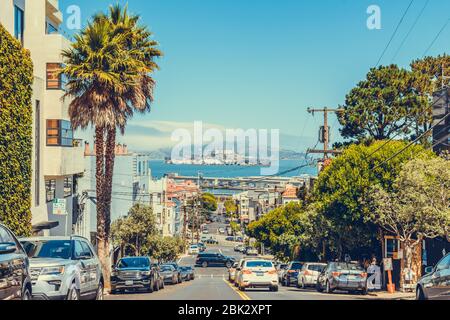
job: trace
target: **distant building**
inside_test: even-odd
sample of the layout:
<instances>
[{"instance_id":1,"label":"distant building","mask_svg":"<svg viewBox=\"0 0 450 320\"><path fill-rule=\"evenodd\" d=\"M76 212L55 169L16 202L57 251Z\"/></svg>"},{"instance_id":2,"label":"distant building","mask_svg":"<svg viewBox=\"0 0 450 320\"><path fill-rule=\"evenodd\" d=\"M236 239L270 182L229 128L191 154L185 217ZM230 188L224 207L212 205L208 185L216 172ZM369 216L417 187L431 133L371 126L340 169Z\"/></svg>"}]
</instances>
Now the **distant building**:
<instances>
[{"instance_id":1,"label":"distant building","mask_svg":"<svg viewBox=\"0 0 450 320\"><path fill-rule=\"evenodd\" d=\"M131 207L137 203L141 203L150 204L149 187L151 179L151 171L149 165L150 160L148 156L135 153L129 152L127 146L118 144L115 149L115 161L112 192L111 213L111 222L127 215ZM96 205L97 201L96 194L96 175L95 170L96 166L95 145L91 148L86 142L84 155L85 171L83 177L79 179L78 189L82 195L80 196L78 209L74 217L74 233L91 239L94 243L96 232Z\"/></svg>"},{"instance_id":2,"label":"distant building","mask_svg":"<svg viewBox=\"0 0 450 320\"><path fill-rule=\"evenodd\" d=\"M440 121L447 115L449 114L449 104L450 88L445 88L434 93L433 118L433 124L437 126L433 130L433 138L434 152L440 154L446 151L450 153L450 117L449 117L438 125L436 124Z\"/></svg>"},{"instance_id":3,"label":"distant building","mask_svg":"<svg viewBox=\"0 0 450 320\"><path fill-rule=\"evenodd\" d=\"M299 203L300 201L301 200L297 197L298 189L298 188L292 185L286 185L285 190L282 194L281 196L282 200L282 205L285 205L292 202Z\"/></svg>"}]
</instances>

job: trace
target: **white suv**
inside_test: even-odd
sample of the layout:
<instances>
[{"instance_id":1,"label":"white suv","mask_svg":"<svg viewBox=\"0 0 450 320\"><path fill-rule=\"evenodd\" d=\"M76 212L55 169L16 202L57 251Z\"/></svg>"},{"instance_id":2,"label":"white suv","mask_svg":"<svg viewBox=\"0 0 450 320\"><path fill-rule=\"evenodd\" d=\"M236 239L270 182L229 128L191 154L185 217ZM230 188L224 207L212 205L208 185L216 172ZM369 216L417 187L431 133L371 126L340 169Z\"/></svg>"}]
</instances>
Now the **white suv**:
<instances>
[{"instance_id":1,"label":"white suv","mask_svg":"<svg viewBox=\"0 0 450 320\"><path fill-rule=\"evenodd\" d=\"M243 291L248 288L267 288L274 292L278 291L279 285L278 276L277 271L271 261L259 259L253 259L251 260L246 260L243 262L241 270L239 270L239 276L238 274L237 284L240 290Z\"/></svg>"},{"instance_id":2,"label":"white suv","mask_svg":"<svg viewBox=\"0 0 450 320\"><path fill-rule=\"evenodd\" d=\"M40 300L70 300L91 299L102 300L104 284L100 263L91 245L87 239L81 237L74 236L70 237L45 237L23 238L19 240L30 258L30 273L31 277L33 298Z\"/></svg>"}]
</instances>

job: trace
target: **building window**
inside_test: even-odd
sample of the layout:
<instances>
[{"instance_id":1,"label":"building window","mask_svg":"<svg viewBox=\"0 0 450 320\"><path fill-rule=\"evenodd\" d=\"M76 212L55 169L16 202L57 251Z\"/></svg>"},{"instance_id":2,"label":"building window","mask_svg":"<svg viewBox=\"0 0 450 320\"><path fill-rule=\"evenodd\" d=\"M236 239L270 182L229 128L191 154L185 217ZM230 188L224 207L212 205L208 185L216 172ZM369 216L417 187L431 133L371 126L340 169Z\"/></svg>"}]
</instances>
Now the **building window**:
<instances>
[{"instance_id":1,"label":"building window","mask_svg":"<svg viewBox=\"0 0 450 320\"><path fill-rule=\"evenodd\" d=\"M64 178L64 197L68 197L72 195L73 193L73 178L71 177L68 177Z\"/></svg>"},{"instance_id":2,"label":"building window","mask_svg":"<svg viewBox=\"0 0 450 320\"><path fill-rule=\"evenodd\" d=\"M48 202L52 202L56 197L56 180L52 179L51 180L47 180L45 181L46 193L46 201Z\"/></svg>"},{"instance_id":3,"label":"building window","mask_svg":"<svg viewBox=\"0 0 450 320\"><path fill-rule=\"evenodd\" d=\"M54 146L73 147L73 130L70 121L62 120L47 120L47 133L46 140L47 146Z\"/></svg>"},{"instance_id":4,"label":"building window","mask_svg":"<svg viewBox=\"0 0 450 320\"><path fill-rule=\"evenodd\" d=\"M14 5L14 35L16 39L20 41L23 46L24 32L24 11L18 7Z\"/></svg>"},{"instance_id":5,"label":"building window","mask_svg":"<svg viewBox=\"0 0 450 320\"><path fill-rule=\"evenodd\" d=\"M47 89L56 90L65 90L66 78L62 73L61 75L60 71L63 66L61 63L47 63L46 68L46 79Z\"/></svg>"},{"instance_id":6,"label":"building window","mask_svg":"<svg viewBox=\"0 0 450 320\"><path fill-rule=\"evenodd\" d=\"M47 22L46 23L46 34L56 34L58 33L58 29L51 24Z\"/></svg>"}]
</instances>

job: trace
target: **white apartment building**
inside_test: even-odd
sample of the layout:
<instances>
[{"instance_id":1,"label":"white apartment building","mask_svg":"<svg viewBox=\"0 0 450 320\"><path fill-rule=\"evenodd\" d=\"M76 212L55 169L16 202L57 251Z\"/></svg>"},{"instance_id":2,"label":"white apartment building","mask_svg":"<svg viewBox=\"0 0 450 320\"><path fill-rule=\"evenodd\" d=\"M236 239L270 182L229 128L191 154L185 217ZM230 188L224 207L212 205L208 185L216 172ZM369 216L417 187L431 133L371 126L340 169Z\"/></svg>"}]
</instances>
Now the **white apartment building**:
<instances>
[{"instance_id":1,"label":"white apartment building","mask_svg":"<svg viewBox=\"0 0 450 320\"><path fill-rule=\"evenodd\" d=\"M68 115L69 100L61 101L64 91L64 79L56 74L62 63L61 51L69 46L71 42L58 32L63 21L63 16L58 6L58 0L0 0L0 23L30 51L34 67L34 77L32 103L33 107L33 161L32 168L33 172L32 189L32 223L34 232L46 235L66 235L72 233L72 215L77 196L77 178L84 171L83 158L83 147L81 141L74 139L73 133ZM52 202L56 200L60 203L59 210L55 210Z\"/></svg>"},{"instance_id":2,"label":"white apartment building","mask_svg":"<svg viewBox=\"0 0 450 320\"><path fill-rule=\"evenodd\" d=\"M149 192L151 197L150 204L156 217L156 221L157 225L159 231L162 236L172 236L175 234L176 216L176 205L172 201L168 201L167 196L167 186L168 178L166 177L159 180L151 180L149 184Z\"/></svg>"},{"instance_id":3,"label":"white apartment building","mask_svg":"<svg viewBox=\"0 0 450 320\"><path fill-rule=\"evenodd\" d=\"M137 203L150 204L149 186L151 179L151 171L149 165L149 157L145 155L129 152L126 145L118 144L115 149L115 160L113 180L111 208L111 222L127 215L132 206ZM85 171L83 177L78 180L78 190L81 195L79 201L80 205L75 215L74 224L74 233L90 239L92 243L95 243L96 235L97 218L96 211L96 160L94 147L86 142L84 153L84 163Z\"/></svg>"}]
</instances>

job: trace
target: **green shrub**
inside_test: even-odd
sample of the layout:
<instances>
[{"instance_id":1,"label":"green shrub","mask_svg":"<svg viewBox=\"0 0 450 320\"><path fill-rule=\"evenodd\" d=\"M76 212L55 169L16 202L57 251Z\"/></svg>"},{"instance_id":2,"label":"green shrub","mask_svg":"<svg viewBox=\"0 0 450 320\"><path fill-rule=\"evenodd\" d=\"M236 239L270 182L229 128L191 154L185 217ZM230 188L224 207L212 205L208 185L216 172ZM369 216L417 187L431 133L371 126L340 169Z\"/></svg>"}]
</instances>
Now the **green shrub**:
<instances>
[{"instance_id":1,"label":"green shrub","mask_svg":"<svg viewBox=\"0 0 450 320\"><path fill-rule=\"evenodd\" d=\"M29 235L31 231L31 183L32 169L31 165L32 145L32 97L33 67L29 52L22 48L21 44L8 33L0 23L0 222L7 226L18 235Z\"/></svg>"}]
</instances>

